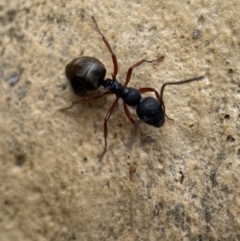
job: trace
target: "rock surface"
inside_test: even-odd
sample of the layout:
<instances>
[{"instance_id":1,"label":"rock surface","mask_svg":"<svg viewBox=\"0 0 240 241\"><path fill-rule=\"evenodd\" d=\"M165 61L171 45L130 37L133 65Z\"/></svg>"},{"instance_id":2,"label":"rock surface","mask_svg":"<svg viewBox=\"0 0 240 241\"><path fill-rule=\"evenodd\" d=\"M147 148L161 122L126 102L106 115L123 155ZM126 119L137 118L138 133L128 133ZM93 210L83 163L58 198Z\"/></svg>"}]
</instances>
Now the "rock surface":
<instances>
[{"instance_id":1,"label":"rock surface","mask_svg":"<svg viewBox=\"0 0 240 241\"><path fill-rule=\"evenodd\" d=\"M2 241L35 240L47 241L78 240L197 240L240 240L240 64L239 19L240 5L237 0L225 1L146 1L82 1L2 0L0 4L0 150L0 175L1 191L0 214L0 235ZM109 131L107 152L101 163L97 159L103 148L103 120L115 97L109 96L98 101L77 105L64 113L57 111L80 98L73 94L64 74L65 65L74 58L81 55L96 57L106 65L107 77L111 77L113 69L110 55L90 19L93 14L97 20L100 28L109 41L118 58L119 68L118 78L123 84L129 67L143 58L152 59L163 53L166 59L159 63L142 65L134 70L129 86L137 88L149 86L159 90L165 81L175 81L205 74L205 80L185 85L167 87L164 96L167 114L175 121L166 120L165 126L159 129L143 124L138 125L134 128L124 114L121 103L108 122Z\"/></svg>"}]
</instances>

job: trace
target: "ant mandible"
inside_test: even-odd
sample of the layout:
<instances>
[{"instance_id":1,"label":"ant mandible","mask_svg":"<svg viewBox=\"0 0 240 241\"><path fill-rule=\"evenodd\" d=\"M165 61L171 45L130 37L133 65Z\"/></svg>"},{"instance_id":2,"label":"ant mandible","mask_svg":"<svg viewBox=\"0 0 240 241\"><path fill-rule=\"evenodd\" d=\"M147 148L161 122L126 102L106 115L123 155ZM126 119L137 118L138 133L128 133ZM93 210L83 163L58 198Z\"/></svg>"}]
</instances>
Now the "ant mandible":
<instances>
[{"instance_id":1,"label":"ant mandible","mask_svg":"<svg viewBox=\"0 0 240 241\"><path fill-rule=\"evenodd\" d=\"M165 121L165 116L168 118L165 112L165 107L163 99L163 94L164 88L168 85L176 85L186 83L193 81L202 80L204 76L195 77L193 78L176 82L167 82L162 85L160 92L151 87L146 87L138 89L127 87L130 81L133 69L141 65L146 62L151 63L163 60L164 56L159 57L153 60L149 60L143 59L131 66L128 70L124 86L118 82L116 78L118 71L117 59L108 41L103 34L102 34L94 17L92 18L97 30L111 55L114 68L112 79L108 78L104 80L106 73L106 67L97 59L92 57L84 56L75 58L66 66L65 71L66 76L70 83L76 95L84 91L90 91L98 89L102 85L107 91L100 95L94 96L87 96L79 100L73 102L69 107L61 109L62 110L70 109L73 105L85 102L99 99L108 94L116 94L116 99L107 113L104 119L104 137L105 143L103 151L100 157L100 161L106 152L108 130L107 123L114 111L120 98L123 100L123 107L126 115L133 125L136 122L132 116L127 106L136 106L136 112L139 119L144 122L155 127L161 127ZM143 98L141 94L147 92L154 92L157 99L150 97Z\"/></svg>"}]
</instances>

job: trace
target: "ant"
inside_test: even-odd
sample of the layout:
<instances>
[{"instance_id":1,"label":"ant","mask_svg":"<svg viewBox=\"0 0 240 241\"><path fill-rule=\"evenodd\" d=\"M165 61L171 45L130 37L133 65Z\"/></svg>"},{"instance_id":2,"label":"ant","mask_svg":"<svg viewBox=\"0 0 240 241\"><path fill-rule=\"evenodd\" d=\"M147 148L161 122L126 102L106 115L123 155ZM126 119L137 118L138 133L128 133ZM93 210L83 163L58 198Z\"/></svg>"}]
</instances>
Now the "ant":
<instances>
[{"instance_id":1,"label":"ant","mask_svg":"<svg viewBox=\"0 0 240 241\"><path fill-rule=\"evenodd\" d=\"M168 82L163 84L161 88L160 93L152 87L146 87L138 89L127 87L130 81L133 69L145 63L151 63L160 61L164 59L164 55L152 60L143 59L131 66L128 70L124 85L118 82L116 78L118 70L117 58L105 36L102 34L94 17L91 17L97 30L111 55L114 68L112 79L108 78L104 80L106 73L106 68L99 60L93 57L84 56L73 59L65 68L65 74L71 85L73 90L77 95L85 91L92 91L98 89L101 85L107 90L102 94L95 96L87 96L79 100L73 102L69 107L61 109L62 111L69 109L74 105L83 102L100 99L106 95L112 94L116 94L116 99L105 116L104 121L104 137L105 143L103 151L100 157L100 161L106 152L108 130L107 123L114 111L120 98L123 100L123 107L126 115L133 125L136 122L132 116L127 106L135 106L137 115L140 120L150 125L158 128L164 125L166 115L166 117L171 120L165 113L165 107L163 99L163 91L167 85L177 85L191 82L192 81L202 80L204 76L195 77L193 78L176 82ZM156 97L157 98L149 97L143 98L141 94L147 92L154 92Z\"/></svg>"}]
</instances>

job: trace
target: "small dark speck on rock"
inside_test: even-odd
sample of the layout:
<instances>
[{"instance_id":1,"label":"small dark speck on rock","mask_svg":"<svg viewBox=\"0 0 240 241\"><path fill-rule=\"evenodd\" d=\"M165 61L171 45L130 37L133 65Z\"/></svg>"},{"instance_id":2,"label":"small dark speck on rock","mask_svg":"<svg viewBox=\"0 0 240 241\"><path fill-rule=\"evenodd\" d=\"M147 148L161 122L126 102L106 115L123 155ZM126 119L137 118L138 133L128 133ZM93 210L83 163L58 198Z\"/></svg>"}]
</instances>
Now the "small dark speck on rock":
<instances>
[{"instance_id":1,"label":"small dark speck on rock","mask_svg":"<svg viewBox=\"0 0 240 241\"><path fill-rule=\"evenodd\" d=\"M227 158L226 157L225 153L222 152L218 154L217 160L219 161L223 161Z\"/></svg>"},{"instance_id":2,"label":"small dark speck on rock","mask_svg":"<svg viewBox=\"0 0 240 241\"><path fill-rule=\"evenodd\" d=\"M230 119L230 115L226 114L224 117L225 120L229 120Z\"/></svg>"},{"instance_id":3,"label":"small dark speck on rock","mask_svg":"<svg viewBox=\"0 0 240 241\"><path fill-rule=\"evenodd\" d=\"M67 85L65 84L62 85L62 90L65 90L67 87Z\"/></svg>"},{"instance_id":4,"label":"small dark speck on rock","mask_svg":"<svg viewBox=\"0 0 240 241\"><path fill-rule=\"evenodd\" d=\"M197 29L195 29L192 34L193 39L197 39L200 38L201 34L199 30Z\"/></svg>"},{"instance_id":5,"label":"small dark speck on rock","mask_svg":"<svg viewBox=\"0 0 240 241\"><path fill-rule=\"evenodd\" d=\"M156 138L150 135L147 135L146 137L146 141L149 143L155 143L156 142Z\"/></svg>"},{"instance_id":6,"label":"small dark speck on rock","mask_svg":"<svg viewBox=\"0 0 240 241\"><path fill-rule=\"evenodd\" d=\"M72 235L67 239L70 241L78 239L77 238L75 234L76 233L72 233Z\"/></svg>"},{"instance_id":7,"label":"small dark speck on rock","mask_svg":"<svg viewBox=\"0 0 240 241\"><path fill-rule=\"evenodd\" d=\"M182 171L179 172L181 176L180 179L180 183L182 184L184 180L184 175Z\"/></svg>"},{"instance_id":8,"label":"small dark speck on rock","mask_svg":"<svg viewBox=\"0 0 240 241\"><path fill-rule=\"evenodd\" d=\"M14 86L20 79L20 76L17 74L13 74L9 79L9 81L8 81L10 85L10 86Z\"/></svg>"},{"instance_id":9,"label":"small dark speck on rock","mask_svg":"<svg viewBox=\"0 0 240 241\"><path fill-rule=\"evenodd\" d=\"M233 73L233 69L229 69L228 72L229 75L231 76Z\"/></svg>"},{"instance_id":10,"label":"small dark speck on rock","mask_svg":"<svg viewBox=\"0 0 240 241\"><path fill-rule=\"evenodd\" d=\"M22 74L24 70L23 68L20 68L16 71L12 72L12 73L9 78L8 82L10 85L11 86L15 86L19 81Z\"/></svg>"},{"instance_id":11,"label":"small dark speck on rock","mask_svg":"<svg viewBox=\"0 0 240 241\"><path fill-rule=\"evenodd\" d=\"M18 90L17 97L18 95L18 100L21 101L27 94L31 86L31 82L30 81L26 81L24 85L21 86Z\"/></svg>"},{"instance_id":12,"label":"small dark speck on rock","mask_svg":"<svg viewBox=\"0 0 240 241\"><path fill-rule=\"evenodd\" d=\"M216 176L216 172L215 171L211 171L210 175L210 179L212 188L216 186L217 186L218 182L217 184Z\"/></svg>"},{"instance_id":13,"label":"small dark speck on rock","mask_svg":"<svg viewBox=\"0 0 240 241\"><path fill-rule=\"evenodd\" d=\"M238 159L240 160L240 149L239 147L237 154Z\"/></svg>"},{"instance_id":14,"label":"small dark speck on rock","mask_svg":"<svg viewBox=\"0 0 240 241\"><path fill-rule=\"evenodd\" d=\"M228 135L227 137L227 141L230 142L234 142L235 140L235 139L232 135Z\"/></svg>"},{"instance_id":15,"label":"small dark speck on rock","mask_svg":"<svg viewBox=\"0 0 240 241\"><path fill-rule=\"evenodd\" d=\"M7 17L9 22L13 22L16 16L16 13L18 13L14 10L9 10L7 13Z\"/></svg>"},{"instance_id":16,"label":"small dark speck on rock","mask_svg":"<svg viewBox=\"0 0 240 241\"><path fill-rule=\"evenodd\" d=\"M15 163L16 167L20 168L21 167L23 166L26 160L26 158L24 154L18 154L20 155L16 155L15 158Z\"/></svg>"}]
</instances>

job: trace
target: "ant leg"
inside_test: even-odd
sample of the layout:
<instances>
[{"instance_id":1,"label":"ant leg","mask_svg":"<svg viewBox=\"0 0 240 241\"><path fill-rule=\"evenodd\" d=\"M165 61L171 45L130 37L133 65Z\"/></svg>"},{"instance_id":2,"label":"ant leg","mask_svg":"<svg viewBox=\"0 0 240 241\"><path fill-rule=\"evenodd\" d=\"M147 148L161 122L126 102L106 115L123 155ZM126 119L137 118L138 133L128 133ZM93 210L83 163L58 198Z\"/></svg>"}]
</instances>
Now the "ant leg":
<instances>
[{"instance_id":1,"label":"ant leg","mask_svg":"<svg viewBox=\"0 0 240 241\"><path fill-rule=\"evenodd\" d=\"M157 90L151 87L146 87L138 89L140 92L140 93L153 92L155 93L157 99L160 101L160 96Z\"/></svg>"},{"instance_id":2,"label":"ant leg","mask_svg":"<svg viewBox=\"0 0 240 241\"><path fill-rule=\"evenodd\" d=\"M113 79L115 80L116 78L116 76L118 72L118 67L116 55L114 53L107 39L106 38L101 32L98 26L96 19L92 16L92 19L96 27L98 32L101 36L106 46L111 54L114 67Z\"/></svg>"},{"instance_id":3,"label":"ant leg","mask_svg":"<svg viewBox=\"0 0 240 241\"><path fill-rule=\"evenodd\" d=\"M116 106L118 102L119 98L116 98L116 99L111 107L108 112L104 119L104 138L105 144L104 149L100 157L100 161L101 161L106 152L107 144L107 137L108 133L107 122L113 113L115 108L116 108Z\"/></svg>"},{"instance_id":4,"label":"ant leg","mask_svg":"<svg viewBox=\"0 0 240 241\"><path fill-rule=\"evenodd\" d=\"M96 96L94 96L90 97L92 96L87 96L79 100L75 101L74 100L70 106L65 108L59 109L60 111L64 111L71 108L76 104L78 104L82 102L85 102L99 99L106 95L111 94L113 94L109 91L104 92L103 94Z\"/></svg>"},{"instance_id":5,"label":"ant leg","mask_svg":"<svg viewBox=\"0 0 240 241\"><path fill-rule=\"evenodd\" d=\"M165 107L164 103L157 90L153 88L149 87L143 87L145 88L141 88L139 89L140 93L153 92L155 93L156 97L162 106L165 116L170 120L173 121L175 120L167 116L166 112L165 111Z\"/></svg>"},{"instance_id":6,"label":"ant leg","mask_svg":"<svg viewBox=\"0 0 240 241\"><path fill-rule=\"evenodd\" d=\"M123 104L124 110L127 117L128 117L132 124L135 124L135 121L132 116L126 104L124 102Z\"/></svg>"},{"instance_id":7,"label":"ant leg","mask_svg":"<svg viewBox=\"0 0 240 241\"><path fill-rule=\"evenodd\" d=\"M127 86L131 78L131 73L132 75L133 68L137 67L146 62L151 63L163 60L164 58L164 56L161 56L156 59L154 60L147 60L143 59L139 61L133 65L128 69L126 80L124 86Z\"/></svg>"}]
</instances>

